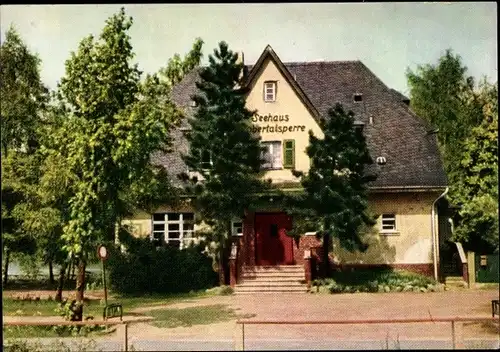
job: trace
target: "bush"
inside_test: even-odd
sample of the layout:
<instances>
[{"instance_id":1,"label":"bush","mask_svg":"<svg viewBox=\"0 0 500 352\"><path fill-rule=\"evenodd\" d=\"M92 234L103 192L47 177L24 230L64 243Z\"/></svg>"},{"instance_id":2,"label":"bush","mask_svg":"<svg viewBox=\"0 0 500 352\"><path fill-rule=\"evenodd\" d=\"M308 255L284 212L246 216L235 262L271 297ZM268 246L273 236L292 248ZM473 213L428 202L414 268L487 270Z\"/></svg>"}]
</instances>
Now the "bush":
<instances>
[{"instance_id":1,"label":"bush","mask_svg":"<svg viewBox=\"0 0 500 352\"><path fill-rule=\"evenodd\" d=\"M405 271L394 271L390 269L383 268L381 269L363 269L344 271L340 271L333 273L331 278L321 279L314 280L313 285L318 287L317 292L320 291L319 287L327 287L330 293L344 293L367 292L389 292L412 291L417 292L438 291L435 280L425 276L411 272Z\"/></svg>"},{"instance_id":2,"label":"bush","mask_svg":"<svg viewBox=\"0 0 500 352\"><path fill-rule=\"evenodd\" d=\"M115 292L127 294L151 293L180 293L209 288L215 286L219 280L212 268L212 259L203 254L201 246L194 246L181 250L167 246L157 248L147 239L129 239L127 253L122 253L118 247L112 249L107 264L110 286Z\"/></svg>"}]
</instances>

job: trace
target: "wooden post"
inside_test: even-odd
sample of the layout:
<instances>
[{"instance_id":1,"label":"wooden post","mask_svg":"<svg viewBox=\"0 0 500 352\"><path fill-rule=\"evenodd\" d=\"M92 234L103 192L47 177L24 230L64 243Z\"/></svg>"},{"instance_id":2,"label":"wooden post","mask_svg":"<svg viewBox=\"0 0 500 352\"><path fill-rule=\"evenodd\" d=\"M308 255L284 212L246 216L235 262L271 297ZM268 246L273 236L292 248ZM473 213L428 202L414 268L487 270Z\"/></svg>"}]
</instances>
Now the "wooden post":
<instances>
[{"instance_id":1,"label":"wooden post","mask_svg":"<svg viewBox=\"0 0 500 352\"><path fill-rule=\"evenodd\" d=\"M464 348L463 337L463 322L459 321L452 321L452 341L453 349L462 349Z\"/></svg>"},{"instance_id":2,"label":"wooden post","mask_svg":"<svg viewBox=\"0 0 500 352\"><path fill-rule=\"evenodd\" d=\"M471 251L467 251L468 275L468 287L471 288L475 288L475 261L475 253Z\"/></svg>"},{"instance_id":3,"label":"wooden post","mask_svg":"<svg viewBox=\"0 0 500 352\"><path fill-rule=\"evenodd\" d=\"M305 278L307 286L308 291L309 290L311 289L312 273L312 266L311 259L312 261L311 253L311 249L304 251L304 262Z\"/></svg>"}]
</instances>

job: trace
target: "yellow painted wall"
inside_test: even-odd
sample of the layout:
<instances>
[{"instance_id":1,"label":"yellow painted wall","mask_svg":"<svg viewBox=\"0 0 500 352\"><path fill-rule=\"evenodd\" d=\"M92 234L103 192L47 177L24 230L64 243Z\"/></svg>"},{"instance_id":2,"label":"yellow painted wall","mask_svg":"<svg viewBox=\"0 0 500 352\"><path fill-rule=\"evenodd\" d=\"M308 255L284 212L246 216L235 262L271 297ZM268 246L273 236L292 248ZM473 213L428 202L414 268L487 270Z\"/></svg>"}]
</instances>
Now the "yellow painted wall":
<instances>
[{"instance_id":1,"label":"yellow painted wall","mask_svg":"<svg viewBox=\"0 0 500 352\"><path fill-rule=\"evenodd\" d=\"M293 132L268 132L269 130L260 133L261 141L282 141L288 139L295 139L295 168L300 171L308 171L310 163L305 151L309 142L308 137L308 131L311 129L316 136L322 138L324 135L319 126L312 116L288 83L275 64L269 58L264 62L260 71L257 75L254 85L250 87L250 91L247 98L247 108L251 110L257 110L258 116L254 116L253 124L264 128L268 125L276 130L276 125L280 126L281 130L286 126L288 131L293 128ZM280 170L270 170L264 173L263 178L271 178L273 182L294 181L298 181L287 168ZM275 102L264 102L264 81L277 81L277 93ZM288 120L279 122L264 120L276 117Z\"/></svg>"},{"instance_id":2,"label":"yellow painted wall","mask_svg":"<svg viewBox=\"0 0 500 352\"><path fill-rule=\"evenodd\" d=\"M122 225L127 225L131 226L131 231L134 236L139 237L146 237L150 236L152 229L152 214L146 213L148 212L138 211L130 218L122 220ZM178 207L162 206L156 209L155 213L178 212L194 212L193 208L190 204L185 204ZM194 230L196 231L200 230L204 226L203 224L197 225L195 223Z\"/></svg>"},{"instance_id":3,"label":"yellow painted wall","mask_svg":"<svg viewBox=\"0 0 500 352\"><path fill-rule=\"evenodd\" d=\"M337 260L343 263L388 264L394 263L403 264L433 263L433 253L431 229L431 208L433 201L440 195L436 193L416 193L396 193L372 194L369 198L369 208L375 214L392 213L396 214L396 222L397 232L389 234L381 234L381 215L378 219L378 224L365 236L366 242L371 245L365 253L356 252L352 253L340 248L336 241L334 251Z\"/></svg>"}]
</instances>

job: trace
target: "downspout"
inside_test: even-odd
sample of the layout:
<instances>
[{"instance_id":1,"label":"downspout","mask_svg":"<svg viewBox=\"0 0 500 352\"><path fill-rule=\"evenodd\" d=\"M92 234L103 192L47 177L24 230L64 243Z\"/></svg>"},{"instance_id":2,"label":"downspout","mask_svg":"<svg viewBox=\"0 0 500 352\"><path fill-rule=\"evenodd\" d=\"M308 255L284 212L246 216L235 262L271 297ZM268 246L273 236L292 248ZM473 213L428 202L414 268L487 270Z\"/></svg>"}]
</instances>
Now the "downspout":
<instances>
[{"instance_id":1,"label":"downspout","mask_svg":"<svg viewBox=\"0 0 500 352\"><path fill-rule=\"evenodd\" d=\"M436 198L432 204L431 217L431 232L433 244L433 259L434 273L434 277L437 282L438 278L438 274L437 257L438 246L437 233L435 226L436 221L435 220L435 206L438 200L442 198L448 193L450 187L446 187L445 191L437 198Z\"/></svg>"}]
</instances>

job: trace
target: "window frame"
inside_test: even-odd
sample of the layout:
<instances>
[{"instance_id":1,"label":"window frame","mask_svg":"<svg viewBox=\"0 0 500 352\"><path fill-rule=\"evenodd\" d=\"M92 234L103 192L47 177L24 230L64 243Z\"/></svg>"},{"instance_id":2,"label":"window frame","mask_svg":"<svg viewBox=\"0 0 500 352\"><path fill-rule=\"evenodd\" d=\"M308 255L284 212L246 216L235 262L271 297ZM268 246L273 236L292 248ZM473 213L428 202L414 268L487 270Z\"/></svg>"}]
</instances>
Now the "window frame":
<instances>
[{"instance_id":1,"label":"window frame","mask_svg":"<svg viewBox=\"0 0 500 352\"><path fill-rule=\"evenodd\" d=\"M381 215L380 230L379 232L382 234L399 234L398 219L397 214L394 212L390 213L384 213ZM389 226L392 224L384 224L384 221L388 221L393 222L393 227L389 229L389 228L384 229L384 226Z\"/></svg>"},{"instance_id":2,"label":"window frame","mask_svg":"<svg viewBox=\"0 0 500 352\"><path fill-rule=\"evenodd\" d=\"M238 237L242 237L243 235L243 220L233 219L231 222L231 230L232 236ZM241 228L241 232L236 231L238 230L236 229ZM239 227L238 225L239 223Z\"/></svg>"},{"instance_id":3,"label":"window frame","mask_svg":"<svg viewBox=\"0 0 500 352\"><path fill-rule=\"evenodd\" d=\"M179 242L179 250L187 248L194 238L194 212L163 212L161 213L154 213L151 218L152 224L150 238L151 242L157 240L154 234L159 234L163 236L160 239L160 245L168 245L174 242ZM179 232L179 237L175 238L175 237L170 238L169 233ZM163 220L155 220L155 215L163 215ZM155 225L163 225L163 230L155 230ZM178 225L178 230L168 228L172 225ZM192 214L192 219L184 219L187 214ZM185 229L185 225L192 225L192 229Z\"/></svg>"},{"instance_id":4,"label":"window frame","mask_svg":"<svg viewBox=\"0 0 500 352\"><path fill-rule=\"evenodd\" d=\"M267 146L272 148L267 148L267 150L271 156L271 166L269 167L265 167L264 165L266 164L261 165L261 170L282 170L283 168L283 145L282 141L276 140L272 141L261 141L261 146ZM275 156L274 157L275 148L280 155L279 162L279 166L274 166L274 162Z\"/></svg>"},{"instance_id":5,"label":"window frame","mask_svg":"<svg viewBox=\"0 0 500 352\"><path fill-rule=\"evenodd\" d=\"M277 81L265 81L263 85L263 96L264 102L274 102L276 101L277 93ZM272 88L272 93L268 93L268 88ZM268 95L272 95L272 99L268 99Z\"/></svg>"}]
</instances>

